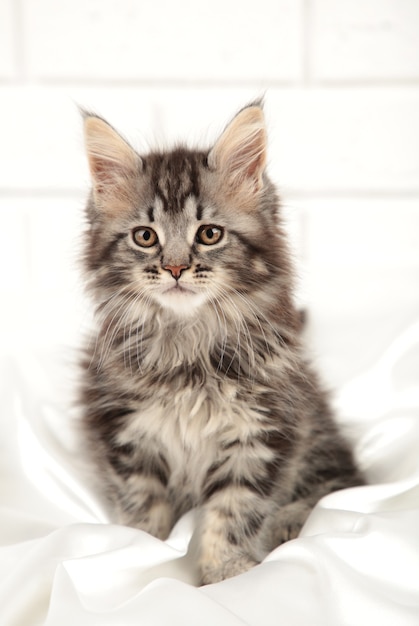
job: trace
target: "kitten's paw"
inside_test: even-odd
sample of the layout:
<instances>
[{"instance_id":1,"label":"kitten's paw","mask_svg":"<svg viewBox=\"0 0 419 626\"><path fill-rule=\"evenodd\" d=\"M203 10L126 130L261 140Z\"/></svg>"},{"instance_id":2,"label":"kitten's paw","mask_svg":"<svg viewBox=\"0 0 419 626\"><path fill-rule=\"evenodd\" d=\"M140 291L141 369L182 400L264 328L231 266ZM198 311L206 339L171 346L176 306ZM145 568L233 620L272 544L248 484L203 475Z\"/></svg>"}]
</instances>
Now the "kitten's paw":
<instances>
[{"instance_id":1,"label":"kitten's paw","mask_svg":"<svg viewBox=\"0 0 419 626\"><path fill-rule=\"evenodd\" d=\"M146 511L142 510L138 511L132 511L129 515L125 513L121 517L121 523L144 531L159 539L164 540L169 536L172 525L172 511L170 505L165 501L158 501Z\"/></svg>"},{"instance_id":2,"label":"kitten's paw","mask_svg":"<svg viewBox=\"0 0 419 626\"><path fill-rule=\"evenodd\" d=\"M297 538L312 508L312 507L303 501L296 501L283 506L274 517L272 521L272 527L273 545L278 546L290 540Z\"/></svg>"},{"instance_id":3,"label":"kitten's paw","mask_svg":"<svg viewBox=\"0 0 419 626\"><path fill-rule=\"evenodd\" d=\"M209 563L205 563L201 564L201 584L205 585L219 582L228 578L242 574L258 564L259 563L246 555L232 557L227 561L217 565Z\"/></svg>"}]
</instances>

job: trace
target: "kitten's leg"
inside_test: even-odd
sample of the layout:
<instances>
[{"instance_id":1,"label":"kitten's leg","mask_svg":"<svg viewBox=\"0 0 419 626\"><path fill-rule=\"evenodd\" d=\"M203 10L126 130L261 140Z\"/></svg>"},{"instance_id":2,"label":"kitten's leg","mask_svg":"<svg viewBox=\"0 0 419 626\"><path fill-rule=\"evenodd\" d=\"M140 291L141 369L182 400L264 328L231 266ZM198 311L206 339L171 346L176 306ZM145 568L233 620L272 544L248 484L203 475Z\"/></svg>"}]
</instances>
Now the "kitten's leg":
<instances>
[{"instance_id":1,"label":"kitten's leg","mask_svg":"<svg viewBox=\"0 0 419 626\"><path fill-rule=\"evenodd\" d=\"M166 539L170 532L173 521L173 511L168 499L166 489L154 476L139 474L130 476L119 489L116 511L117 521L122 524L132 526L145 531L161 539Z\"/></svg>"},{"instance_id":2,"label":"kitten's leg","mask_svg":"<svg viewBox=\"0 0 419 626\"><path fill-rule=\"evenodd\" d=\"M364 482L363 478L355 469L347 475L337 476L333 479L311 487L311 491L310 495L295 500L285 504L277 509L271 516L267 517L264 527L264 541L267 541L267 548L269 551L287 541L298 537L300 532L312 510L323 497L335 491L349 487L362 485Z\"/></svg>"},{"instance_id":3,"label":"kitten's leg","mask_svg":"<svg viewBox=\"0 0 419 626\"><path fill-rule=\"evenodd\" d=\"M268 431L264 429L260 436L232 441L221 449L219 458L208 471L205 483L203 513L201 529L200 562L203 583L213 583L246 571L259 562L266 554L264 538L264 521L272 511L276 478L281 469L281 460L278 456L278 447L286 458L286 450L293 444L288 434L272 429Z\"/></svg>"},{"instance_id":4,"label":"kitten's leg","mask_svg":"<svg viewBox=\"0 0 419 626\"><path fill-rule=\"evenodd\" d=\"M268 508L267 500L247 487L230 485L213 494L204 507L202 512L200 546L200 557L201 579L203 584L213 583L243 573L258 563L256 555L258 551L258 532L261 527Z\"/></svg>"},{"instance_id":5,"label":"kitten's leg","mask_svg":"<svg viewBox=\"0 0 419 626\"><path fill-rule=\"evenodd\" d=\"M150 450L133 453L131 448L127 445L114 448L108 453L110 475L109 494L113 509L112 513L115 520L120 523L141 529L161 539L166 539L171 529L174 515L168 492L169 469L165 459L161 456L150 455Z\"/></svg>"},{"instance_id":6,"label":"kitten's leg","mask_svg":"<svg viewBox=\"0 0 419 626\"><path fill-rule=\"evenodd\" d=\"M267 518L264 530L264 539L266 542L266 548L269 552L276 547L287 541L297 538L317 500L311 499L301 499L284 505L268 518Z\"/></svg>"}]
</instances>

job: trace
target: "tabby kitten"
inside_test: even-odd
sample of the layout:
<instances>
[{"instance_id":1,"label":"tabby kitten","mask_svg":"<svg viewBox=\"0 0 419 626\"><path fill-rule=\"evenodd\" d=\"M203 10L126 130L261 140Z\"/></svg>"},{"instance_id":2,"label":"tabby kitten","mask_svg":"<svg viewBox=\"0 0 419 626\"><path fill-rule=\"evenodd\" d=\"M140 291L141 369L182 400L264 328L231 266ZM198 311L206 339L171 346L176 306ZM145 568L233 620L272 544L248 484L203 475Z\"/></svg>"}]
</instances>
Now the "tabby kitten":
<instances>
[{"instance_id":1,"label":"tabby kitten","mask_svg":"<svg viewBox=\"0 0 419 626\"><path fill-rule=\"evenodd\" d=\"M196 151L182 147L141 156L102 118L86 113L84 119L87 153L93 186L87 209L89 228L86 241L85 262L90 291L96 303L97 334L84 359L82 398L87 446L94 462L97 479L113 520L140 528L164 540L179 517L193 507L200 507L199 535L201 583L213 583L248 570L278 544L297 536L313 505L328 492L362 483L350 450L335 426L325 395L303 353L299 333L299 317L292 300L293 274L284 233L279 224L277 193L266 173L266 133L262 106L254 103L239 112L210 150Z\"/></svg>"}]
</instances>

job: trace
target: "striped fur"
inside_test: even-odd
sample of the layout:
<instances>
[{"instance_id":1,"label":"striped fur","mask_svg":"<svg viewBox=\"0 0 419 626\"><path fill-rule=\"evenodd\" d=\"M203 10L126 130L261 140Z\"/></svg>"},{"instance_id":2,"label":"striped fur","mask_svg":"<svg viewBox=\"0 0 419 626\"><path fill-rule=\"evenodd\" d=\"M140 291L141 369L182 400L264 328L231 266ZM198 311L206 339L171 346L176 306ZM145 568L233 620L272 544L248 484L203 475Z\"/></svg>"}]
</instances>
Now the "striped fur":
<instances>
[{"instance_id":1,"label":"striped fur","mask_svg":"<svg viewBox=\"0 0 419 626\"><path fill-rule=\"evenodd\" d=\"M164 539L177 519L191 507L200 507L200 564L203 583L210 583L241 573L256 563L273 547L297 535L315 502L330 491L363 483L348 447L334 424L325 394L304 355L299 332L300 320L292 299L293 276L287 245L281 226L278 197L265 172L266 142L262 109L257 103L240 111L210 151L194 151L181 146L170 151L139 156L107 123L94 115L85 115L86 147L94 186L87 208L89 229L86 240L85 264L89 289L96 304L97 332L85 354L81 395L86 446L94 464L97 483L114 521L138 527Z\"/></svg>"}]
</instances>

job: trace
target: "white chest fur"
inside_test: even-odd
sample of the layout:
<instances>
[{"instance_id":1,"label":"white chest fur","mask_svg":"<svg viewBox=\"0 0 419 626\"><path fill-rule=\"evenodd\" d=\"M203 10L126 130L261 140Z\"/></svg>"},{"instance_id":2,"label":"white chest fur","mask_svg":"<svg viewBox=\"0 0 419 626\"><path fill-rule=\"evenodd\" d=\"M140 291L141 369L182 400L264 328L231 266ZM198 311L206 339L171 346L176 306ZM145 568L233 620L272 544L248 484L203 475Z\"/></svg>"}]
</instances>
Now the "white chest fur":
<instances>
[{"instance_id":1,"label":"white chest fur","mask_svg":"<svg viewBox=\"0 0 419 626\"><path fill-rule=\"evenodd\" d=\"M221 384L213 382L199 389L189 386L175 393L162 387L159 394L132 414L125 428L119 433L118 444L139 444L142 449L157 454L161 453L167 461L171 472L169 486L194 501L198 501L204 479L211 465L216 462L220 451L224 446L238 439L245 441L252 437L260 428L260 414L236 398L235 388L231 383L225 382Z\"/></svg>"}]
</instances>

